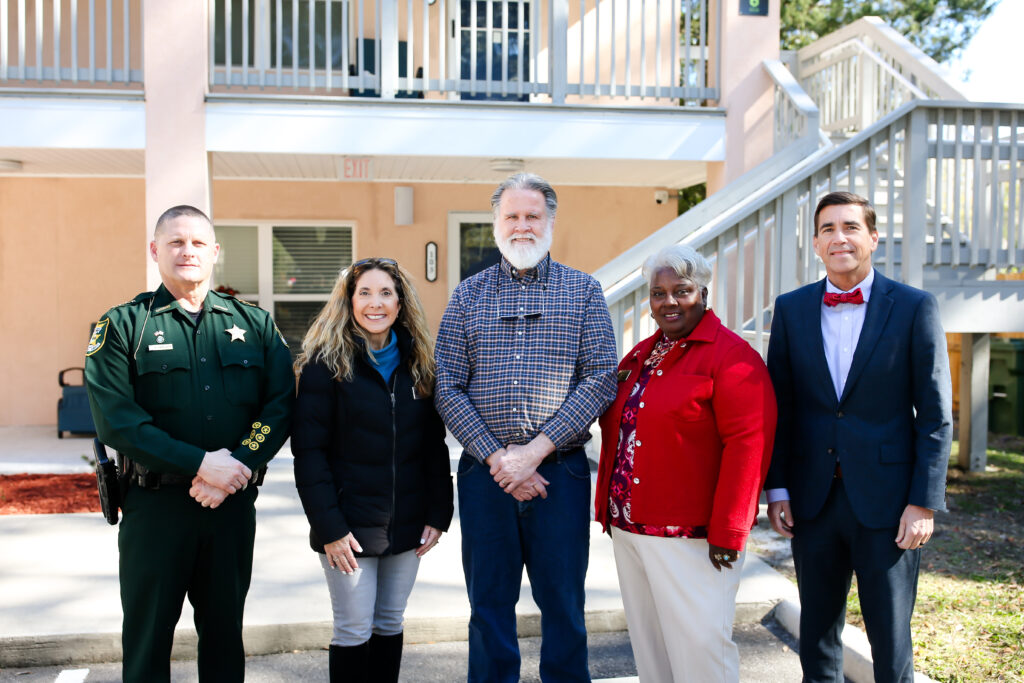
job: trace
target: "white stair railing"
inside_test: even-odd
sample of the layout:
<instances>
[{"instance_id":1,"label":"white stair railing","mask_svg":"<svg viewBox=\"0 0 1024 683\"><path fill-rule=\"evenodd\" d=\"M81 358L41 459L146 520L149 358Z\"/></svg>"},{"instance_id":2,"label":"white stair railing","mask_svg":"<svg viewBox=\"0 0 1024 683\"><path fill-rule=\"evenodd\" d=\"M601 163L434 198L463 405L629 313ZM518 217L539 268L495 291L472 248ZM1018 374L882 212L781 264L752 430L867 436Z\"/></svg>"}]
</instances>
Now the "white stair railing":
<instances>
[{"instance_id":1,"label":"white stair railing","mask_svg":"<svg viewBox=\"0 0 1024 683\"><path fill-rule=\"evenodd\" d=\"M705 255L714 266L710 302L727 326L745 335L762 352L775 296L823 276L813 249L813 210L819 198L829 191L847 190L869 197L879 208L877 226L881 241L878 267L889 277L921 288L927 275L943 268L963 268L962 278L977 272L1024 264L1024 105L978 105L964 102L916 100L906 104L837 147L820 151L754 193L738 200L751 179L743 177L629 251L635 269L616 279L609 275L626 270L626 263L614 261L596 273L605 289L623 351L652 330L642 308L647 294L637 267L643 258L671 241L689 244ZM707 222L696 227L691 223L701 219ZM736 205L723 210L729 199Z\"/></svg>"},{"instance_id":2,"label":"white stair railing","mask_svg":"<svg viewBox=\"0 0 1024 683\"><path fill-rule=\"evenodd\" d=\"M604 288L621 354L654 330L649 315L648 288L641 275L640 266L644 258L665 246L680 242L704 243L712 234L719 249L711 259L715 267L715 280L723 285L714 289L717 297L715 306L726 325L736 322L729 316L750 317L754 300L763 302L765 289L759 284L769 271L763 271L764 263L734 247L748 229L752 230L751 237L759 255L770 238L772 223L768 218L753 225L747 210L767 188L793 176L831 145L818 128L818 110L781 63L776 60L766 60L763 67L775 83L776 111L775 132L776 154L593 273ZM735 265L733 258L738 259L739 272L743 272L744 260L752 259L755 275L752 287L739 287L733 293L735 300L728 304L726 269ZM755 320L755 331L760 332L759 321Z\"/></svg>"},{"instance_id":3,"label":"white stair railing","mask_svg":"<svg viewBox=\"0 0 1024 683\"><path fill-rule=\"evenodd\" d=\"M913 99L966 100L942 67L877 17L865 17L818 40L797 52L796 75L801 84L821 110L822 129L831 134L848 134L864 128Z\"/></svg>"}]
</instances>

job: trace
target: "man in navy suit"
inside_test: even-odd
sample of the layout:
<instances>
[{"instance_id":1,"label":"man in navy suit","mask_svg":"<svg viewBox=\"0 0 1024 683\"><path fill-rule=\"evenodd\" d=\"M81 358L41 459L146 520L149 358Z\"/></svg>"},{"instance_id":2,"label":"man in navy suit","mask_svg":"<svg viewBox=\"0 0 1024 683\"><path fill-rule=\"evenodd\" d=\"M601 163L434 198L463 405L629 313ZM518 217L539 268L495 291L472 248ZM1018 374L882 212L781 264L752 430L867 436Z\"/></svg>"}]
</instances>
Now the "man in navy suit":
<instances>
[{"instance_id":1,"label":"man in navy suit","mask_svg":"<svg viewBox=\"0 0 1024 683\"><path fill-rule=\"evenodd\" d=\"M865 198L838 191L825 196L816 208L814 249L825 265L827 278L778 297L774 311L767 362L778 400L778 425L772 462L766 484L772 528L791 540L801 602L799 645L804 681L843 681L841 633L852 573L856 573L860 600L878 683L914 680L910 621L915 601L921 550L932 534L934 511L944 509L945 479L951 441L951 384L945 340L934 296L888 279L872 268L871 257L878 244L874 210Z\"/></svg>"}]
</instances>

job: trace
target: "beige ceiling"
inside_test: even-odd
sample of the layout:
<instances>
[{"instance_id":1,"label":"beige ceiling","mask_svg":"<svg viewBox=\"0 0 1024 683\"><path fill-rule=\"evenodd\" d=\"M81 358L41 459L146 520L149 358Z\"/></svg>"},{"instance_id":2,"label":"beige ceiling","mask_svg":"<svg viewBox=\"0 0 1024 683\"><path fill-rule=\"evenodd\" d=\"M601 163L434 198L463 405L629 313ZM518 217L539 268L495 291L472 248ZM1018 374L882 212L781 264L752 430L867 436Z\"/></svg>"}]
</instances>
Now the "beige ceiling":
<instances>
[{"instance_id":1,"label":"beige ceiling","mask_svg":"<svg viewBox=\"0 0 1024 683\"><path fill-rule=\"evenodd\" d=\"M702 162L612 160L524 159L522 169L542 175L554 183L584 185L657 187L678 188L704 181L707 166ZM85 176L142 177L145 171L145 156L143 150L94 150L22 148L0 148L0 159L16 159L24 164L18 172L0 171L3 176ZM215 179L260 179L338 181L341 157L330 155L217 152L212 155L212 174ZM491 159L472 157L371 156L371 180L382 182L494 182L504 178L509 172L491 170Z\"/></svg>"}]
</instances>

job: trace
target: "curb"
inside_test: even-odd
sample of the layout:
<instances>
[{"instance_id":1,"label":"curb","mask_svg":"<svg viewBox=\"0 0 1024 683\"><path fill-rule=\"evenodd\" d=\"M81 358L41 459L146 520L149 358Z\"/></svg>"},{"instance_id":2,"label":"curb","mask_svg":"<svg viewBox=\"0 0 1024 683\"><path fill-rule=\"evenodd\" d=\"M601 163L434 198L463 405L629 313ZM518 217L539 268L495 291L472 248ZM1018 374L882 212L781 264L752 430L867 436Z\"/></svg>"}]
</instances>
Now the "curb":
<instances>
[{"instance_id":1,"label":"curb","mask_svg":"<svg viewBox=\"0 0 1024 683\"><path fill-rule=\"evenodd\" d=\"M37 667L120 661L122 654L119 632L110 633L25 636L0 638L0 668L17 667ZM244 626L243 634L247 656L295 651L324 649L331 639L332 622L323 621L284 624ZM467 640L468 633L468 616L449 617L414 617L405 620L406 643L416 644ZM623 609L588 611L585 616L586 629L592 633L627 631L627 625ZM198 639L194 628L176 629L171 658L177 660L194 659ZM735 623L758 622L777 605L773 602L737 603ZM517 627L519 637L541 636L540 614L518 614Z\"/></svg>"},{"instance_id":2,"label":"curb","mask_svg":"<svg viewBox=\"0 0 1024 683\"><path fill-rule=\"evenodd\" d=\"M110 633L25 636L0 638L0 669L11 667L36 667L121 661L121 633ZM330 621L270 625L246 625L243 630L246 654L250 656L296 651L324 649L330 641L333 627ZM451 617L422 617L405 619L406 643L415 644L466 640L468 635L468 616ZM626 622L623 610L589 611L584 615L588 632L626 631ZM175 660L194 660L198 636L194 628L179 628L175 632L171 658ZM533 637L541 635L540 614L522 614L517 617L518 637Z\"/></svg>"},{"instance_id":3,"label":"curb","mask_svg":"<svg viewBox=\"0 0 1024 683\"><path fill-rule=\"evenodd\" d=\"M843 646L843 674L854 683L874 683L873 663L869 641L864 631L850 624L846 624L841 635ZM799 641L800 604L797 600L786 598L779 602L774 611L774 617L793 638ZM937 683L936 681L919 672L914 672L914 683Z\"/></svg>"}]
</instances>

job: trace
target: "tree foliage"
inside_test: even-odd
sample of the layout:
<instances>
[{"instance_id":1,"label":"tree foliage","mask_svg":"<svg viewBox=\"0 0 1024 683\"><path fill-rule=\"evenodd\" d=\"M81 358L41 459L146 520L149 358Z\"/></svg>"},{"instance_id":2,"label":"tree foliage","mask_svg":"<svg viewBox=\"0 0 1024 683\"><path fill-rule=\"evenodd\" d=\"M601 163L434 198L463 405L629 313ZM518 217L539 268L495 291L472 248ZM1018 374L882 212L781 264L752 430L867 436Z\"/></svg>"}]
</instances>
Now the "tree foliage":
<instances>
[{"instance_id":1,"label":"tree foliage","mask_svg":"<svg viewBox=\"0 0 1024 683\"><path fill-rule=\"evenodd\" d=\"M817 39L864 16L878 16L939 63L945 62L965 48L982 23L991 13L1000 0L780 0L782 49L793 50L806 46Z\"/></svg>"}]
</instances>

